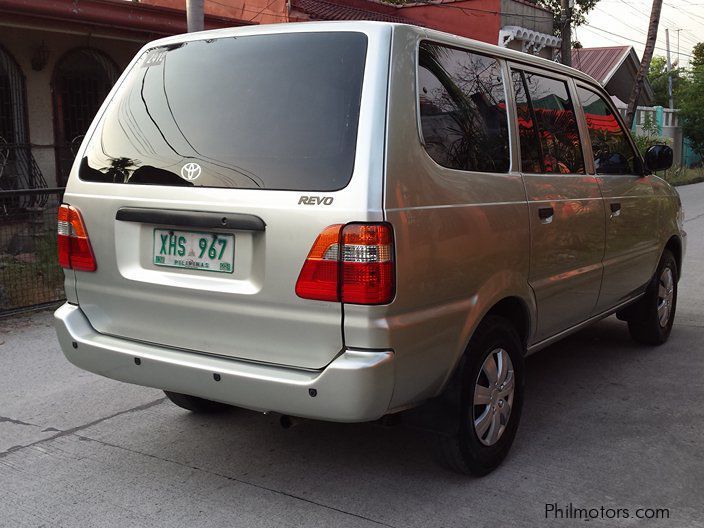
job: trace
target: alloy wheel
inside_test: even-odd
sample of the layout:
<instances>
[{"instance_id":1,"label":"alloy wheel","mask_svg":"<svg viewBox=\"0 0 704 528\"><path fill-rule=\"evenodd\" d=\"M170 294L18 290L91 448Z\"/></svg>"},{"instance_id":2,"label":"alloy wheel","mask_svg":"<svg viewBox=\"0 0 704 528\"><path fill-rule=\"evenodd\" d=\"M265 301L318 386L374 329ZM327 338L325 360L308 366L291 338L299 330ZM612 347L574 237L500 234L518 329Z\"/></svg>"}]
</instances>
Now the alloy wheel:
<instances>
[{"instance_id":1,"label":"alloy wheel","mask_svg":"<svg viewBox=\"0 0 704 528\"><path fill-rule=\"evenodd\" d=\"M507 351L501 348L496 348L484 360L475 384L473 398L473 411L472 418L475 432L481 443L487 446L493 445L499 440L506 429L510 416L513 403L515 386L515 378L513 364Z\"/></svg>"},{"instance_id":2,"label":"alloy wheel","mask_svg":"<svg viewBox=\"0 0 704 528\"><path fill-rule=\"evenodd\" d=\"M657 307L657 311L660 327L665 328L669 322L674 296L674 278L672 270L666 266L663 270L659 279Z\"/></svg>"}]
</instances>

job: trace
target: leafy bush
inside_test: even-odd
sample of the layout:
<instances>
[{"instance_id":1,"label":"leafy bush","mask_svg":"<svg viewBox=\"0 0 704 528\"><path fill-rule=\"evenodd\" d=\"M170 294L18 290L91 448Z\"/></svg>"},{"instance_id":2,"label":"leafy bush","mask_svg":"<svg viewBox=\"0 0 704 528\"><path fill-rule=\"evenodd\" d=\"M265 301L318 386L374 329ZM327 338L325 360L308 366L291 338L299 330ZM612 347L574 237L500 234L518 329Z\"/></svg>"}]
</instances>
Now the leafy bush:
<instances>
[{"instance_id":1,"label":"leafy bush","mask_svg":"<svg viewBox=\"0 0 704 528\"><path fill-rule=\"evenodd\" d=\"M679 165L665 171L664 179L674 186L679 186L702 182L704 181L704 169L700 168L692 168Z\"/></svg>"},{"instance_id":2,"label":"leafy bush","mask_svg":"<svg viewBox=\"0 0 704 528\"><path fill-rule=\"evenodd\" d=\"M672 142L671 138L667 138L650 135L634 135L634 140L639 151L644 156L648 148L654 145L659 144L663 144L667 145L672 146Z\"/></svg>"},{"instance_id":3,"label":"leafy bush","mask_svg":"<svg viewBox=\"0 0 704 528\"><path fill-rule=\"evenodd\" d=\"M659 137L660 130L656 121L651 114L646 114L642 127L643 134L634 134L634 140L638 149L643 156L649 147L658 144L663 144L672 146L672 142L671 138Z\"/></svg>"},{"instance_id":4,"label":"leafy bush","mask_svg":"<svg viewBox=\"0 0 704 528\"><path fill-rule=\"evenodd\" d=\"M692 69L690 81L684 91L679 114L684 135L689 139L693 150L704 160L704 64Z\"/></svg>"}]
</instances>

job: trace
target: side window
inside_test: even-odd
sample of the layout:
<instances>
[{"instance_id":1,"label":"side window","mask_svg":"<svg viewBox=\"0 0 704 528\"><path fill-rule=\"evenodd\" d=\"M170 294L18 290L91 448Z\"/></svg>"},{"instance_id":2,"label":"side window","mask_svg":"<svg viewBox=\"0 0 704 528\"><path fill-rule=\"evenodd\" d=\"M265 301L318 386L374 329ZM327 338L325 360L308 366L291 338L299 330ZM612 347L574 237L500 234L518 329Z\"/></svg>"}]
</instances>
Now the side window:
<instances>
[{"instance_id":1,"label":"side window","mask_svg":"<svg viewBox=\"0 0 704 528\"><path fill-rule=\"evenodd\" d=\"M521 171L528 173L539 173L543 172L542 149L540 142L533 110L529 102L522 73L518 71L512 71L512 80L514 87L515 100L519 125L520 150L521 154Z\"/></svg>"},{"instance_id":2,"label":"side window","mask_svg":"<svg viewBox=\"0 0 704 528\"><path fill-rule=\"evenodd\" d=\"M584 111L592 146L596 172L598 174L638 174L642 173L640 159L636 154L619 122L608 104L601 96L590 90L578 87L577 91L579 99Z\"/></svg>"},{"instance_id":3,"label":"side window","mask_svg":"<svg viewBox=\"0 0 704 528\"><path fill-rule=\"evenodd\" d=\"M500 65L496 59L428 42L422 42L419 49L418 90L422 134L428 154L439 164L452 169L499 173L508 172L510 164L509 144L505 97Z\"/></svg>"},{"instance_id":4,"label":"side window","mask_svg":"<svg viewBox=\"0 0 704 528\"><path fill-rule=\"evenodd\" d=\"M565 82L528 72L514 71L512 74L519 124L522 165L522 171L528 173L546 173L579 174L585 173L585 166L573 104L569 95L568 87Z\"/></svg>"}]
</instances>

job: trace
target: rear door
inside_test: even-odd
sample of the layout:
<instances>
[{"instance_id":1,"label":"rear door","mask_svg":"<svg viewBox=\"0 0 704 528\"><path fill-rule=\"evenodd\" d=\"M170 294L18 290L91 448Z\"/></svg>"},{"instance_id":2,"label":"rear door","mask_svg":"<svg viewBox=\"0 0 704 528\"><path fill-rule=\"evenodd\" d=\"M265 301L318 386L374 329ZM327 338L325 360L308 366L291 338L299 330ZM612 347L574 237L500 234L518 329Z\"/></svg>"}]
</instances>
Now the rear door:
<instances>
[{"instance_id":1,"label":"rear door","mask_svg":"<svg viewBox=\"0 0 704 528\"><path fill-rule=\"evenodd\" d=\"M538 313L536 339L544 339L588 318L596 305L602 277L602 258L604 247L604 210L597 179L587 174L570 86L568 78L524 68L512 68L512 79L517 109L522 172L528 197L531 241L529 282L535 293Z\"/></svg>"},{"instance_id":2,"label":"rear door","mask_svg":"<svg viewBox=\"0 0 704 528\"><path fill-rule=\"evenodd\" d=\"M381 219L381 154L383 126L389 34L388 27L371 27L369 32L330 30L319 25L316 32L272 30L272 34L253 34L256 30L235 31L215 38L173 42L146 51L127 73L78 157L64 200L82 213L98 265L96 273L76 272L78 302L97 332L210 354L315 369L325 366L342 350L342 304L297 298L295 286L301 267L318 234L330 224Z\"/></svg>"}]
</instances>

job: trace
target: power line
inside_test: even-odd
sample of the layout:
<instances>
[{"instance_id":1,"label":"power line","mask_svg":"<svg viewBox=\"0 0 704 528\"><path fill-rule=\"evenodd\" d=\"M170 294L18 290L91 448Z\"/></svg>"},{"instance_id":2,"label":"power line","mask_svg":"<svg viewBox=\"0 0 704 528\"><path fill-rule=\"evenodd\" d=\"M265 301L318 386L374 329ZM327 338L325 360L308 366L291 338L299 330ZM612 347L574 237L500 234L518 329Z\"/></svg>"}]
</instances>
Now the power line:
<instances>
[{"instance_id":1,"label":"power line","mask_svg":"<svg viewBox=\"0 0 704 528\"><path fill-rule=\"evenodd\" d=\"M595 27L588 24L584 24L584 26L592 30L598 31L603 33L617 37L634 43L645 46L645 43L636 40L625 36ZM692 56L681 52L681 56L689 58L692 58ZM662 51L666 51L666 49L661 47L655 46L655 49Z\"/></svg>"},{"instance_id":2,"label":"power line","mask_svg":"<svg viewBox=\"0 0 704 528\"><path fill-rule=\"evenodd\" d=\"M645 45L643 42L623 35L605 30L587 23L585 24L588 28L622 38L643 46ZM624 22L621 18L615 16L597 6L595 10L616 22L625 26L629 29L633 29L633 27ZM655 49L662 51L666 51L666 48L659 46L655 46ZM682 41L687 44L694 46L694 43L688 42L683 38ZM684 53L680 53L680 57L692 57ZM630 5L624 0L618 0L626 5ZM617 42L612 39L606 39L612 42Z\"/></svg>"},{"instance_id":3,"label":"power line","mask_svg":"<svg viewBox=\"0 0 704 528\"><path fill-rule=\"evenodd\" d=\"M596 10L605 13L601 8L600 10L601 3L614 2L619 2L629 7L630 11L645 18L649 18L648 14L631 3L635 1L644 8L649 2L642 3L635 0L625 1L627 0L601 0L600 5L596 7ZM665 22L671 29L680 28L687 31L692 32L689 28L682 28L682 21L676 21L663 15L661 15L661 20ZM670 4L664 4L670 7L682 11L681 7ZM701 23L697 20L690 19L689 21L695 24L704 24L704 18ZM698 38L695 34L694 39ZM617 19L620 23L623 21ZM693 5L692 3L687 5ZM695 17L700 15L694 15Z\"/></svg>"},{"instance_id":4,"label":"power line","mask_svg":"<svg viewBox=\"0 0 704 528\"><path fill-rule=\"evenodd\" d=\"M267 4L258 12L252 17L248 20L249 22L253 21L256 17L260 15L278 0L272 0Z\"/></svg>"},{"instance_id":5,"label":"power line","mask_svg":"<svg viewBox=\"0 0 704 528\"><path fill-rule=\"evenodd\" d=\"M699 19L703 21L704 21L704 16L699 15L688 11L681 6L675 6L671 4L667 3L663 4L666 5L675 9L677 9L684 13L688 15Z\"/></svg>"},{"instance_id":6,"label":"power line","mask_svg":"<svg viewBox=\"0 0 704 528\"><path fill-rule=\"evenodd\" d=\"M516 12L502 11L457 6L452 4L436 4L431 0L424 0L416 3L419 4L426 4L429 6L457 10L468 16L472 16L476 13L497 15L512 16L537 20L541 19L554 21L554 17L550 15L533 15ZM233 9L235 6L216 0L205 0L205 1L225 7ZM245 11L253 13L260 13L256 10L243 8L239 8L235 11ZM287 16L271 14L267 16L273 16L279 18L288 18ZM402 16L402 12L398 12L396 16ZM385 14L372 11L368 11L377 14ZM336 6L338 4L330 4ZM269 5L273 4L272 1Z\"/></svg>"},{"instance_id":7,"label":"power line","mask_svg":"<svg viewBox=\"0 0 704 528\"><path fill-rule=\"evenodd\" d=\"M628 24L621 19L602 9L596 5L595 10L611 18L625 26L632 28L632 26ZM637 10L636 7L629 3L624 0L618 0L622 3L630 8L632 12L643 16L649 20L649 15L643 12ZM661 16L661 20L664 20L673 29L680 26L676 23L666 18Z\"/></svg>"},{"instance_id":8,"label":"power line","mask_svg":"<svg viewBox=\"0 0 704 528\"><path fill-rule=\"evenodd\" d=\"M625 0L618 0L623 4L629 7L630 11L636 14L643 16L648 19L650 18L648 13L637 9L634 5L629 2ZM661 20L671 25L676 24L672 21L665 17L661 15Z\"/></svg>"},{"instance_id":9,"label":"power line","mask_svg":"<svg viewBox=\"0 0 704 528\"><path fill-rule=\"evenodd\" d=\"M241 11L243 12L256 13L255 18L260 13L255 9L248 9L243 6L239 8L235 9L233 5L225 3L215 0L204 0L207 2L231 9L238 12ZM272 13L268 13L267 16L283 19L284 20L288 20L289 17L286 15L280 15Z\"/></svg>"},{"instance_id":10,"label":"power line","mask_svg":"<svg viewBox=\"0 0 704 528\"><path fill-rule=\"evenodd\" d=\"M529 15L516 12L511 12L491 10L458 6L451 4L440 4L432 3L432 0L428 0L417 3L426 4L435 7L440 7L458 10L467 16L476 16L476 13L510 16L516 16L525 18L538 19L553 20L553 16L543 15ZM626 36L599 28L586 23L584 27L644 46L644 43ZM256 14L248 21L252 21L277 0L272 0L261 10L249 9L242 7L236 11L250 12ZM643 14L637 8L625 0L617 0L625 5L638 14ZM204 0L227 8L235 8L232 5L216 0ZM625 25L620 19L601 9L597 6L595 9L615 20ZM284 19L288 20L288 16L271 13L267 13L267 16ZM667 3L664 5L687 12L678 6ZM695 39L698 38L691 30L687 29L682 30L693 35ZM680 53L682 57L692 58L690 54ZM620 44L622 42L604 37L609 41ZM700 18L704 21L704 17L690 13L687 13L695 17ZM660 46L654 46L660 51L666 51L666 49ZM682 38L685 43L689 39ZM704 5L704 4L687 4L690 5Z\"/></svg>"},{"instance_id":11,"label":"power line","mask_svg":"<svg viewBox=\"0 0 704 528\"><path fill-rule=\"evenodd\" d=\"M551 20L555 20L552 15L530 15L516 12L498 11L475 8L457 6L449 3L434 3L434 0L424 0L415 3L420 4L426 4L433 7L438 7L454 9L462 11L467 15L471 15L473 12L510 16L516 16L526 18Z\"/></svg>"},{"instance_id":12,"label":"power line","mask_svg":"<svg viewBox=\"0 0 704 528\"><path fill-rule=\"evenodd\" d=\"M692 31L686 28L684 28L683 31L692 35L691 39L697 42L701 41L698 39L701 38Z\"/></svg>"}]
</instances>

